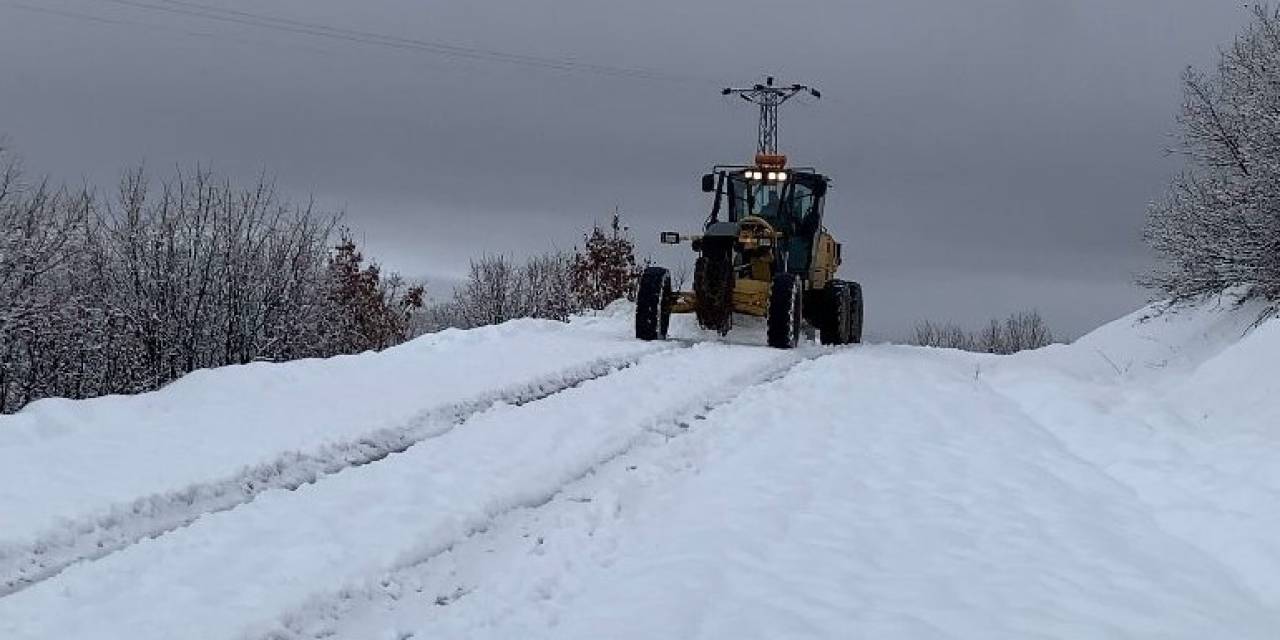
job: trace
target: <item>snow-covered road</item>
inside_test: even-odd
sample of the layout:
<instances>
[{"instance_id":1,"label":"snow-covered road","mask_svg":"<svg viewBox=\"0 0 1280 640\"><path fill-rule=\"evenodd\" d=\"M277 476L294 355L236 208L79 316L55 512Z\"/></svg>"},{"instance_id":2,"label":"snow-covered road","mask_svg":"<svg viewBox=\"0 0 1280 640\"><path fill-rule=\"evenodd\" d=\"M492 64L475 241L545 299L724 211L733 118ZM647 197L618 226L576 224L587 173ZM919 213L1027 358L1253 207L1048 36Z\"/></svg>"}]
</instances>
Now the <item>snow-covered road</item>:
<instances>
[{"instance_id":1,"label":"snow-covered road","mask_svg":"<svg viewBox=\"0 0 1280 640\"><path fill-rule=\"evenodd\" d=\"M342 375L421 368L495 357L520 374L502 374L496 363L454 373L466 394L426 394L415 408L408 385L397 386L395 416L377 424L386 429L447 402L471 402L465 410L369 460L316 474L305 483L264 487L239 503L204 509L197 499L184 525L79 563L0 598L0 638L817 638L1276 638L1280 629L1280 459L1280 386L1264 359L1280 351L1280 322L1244 334L1255 310L1205 309L1143 323L1127 317L1069 346L1004 357L883 345L781 352L750 345L691 340L642 346L627 339L626 314L581 320L566 328L529 324L443 341L450 354L433 362L439 345L420 344L391 364L361 355L325 384L342 389ZM96 412L67 403L0 419L0 459L52 439L77 452ZM284 427L265 450L238 443L246 467L297 448L311 453L330 440ZM56 485L81 514L121 501L83 483L91 469L68 469ZM4 534L39 496L14 473L0 467L0 486L27 499L0 503ZM354 415L379 401L373 389L321 402ZM166 390L134 403L182 418L183 405ZM368 429L329 427L338 441L358 440ZM38 534L51 528L43 516L11 530ZM133 494L162 494L170 486L130 486ZM192 478L236 476L222 467ZM40 449L56 465L57 446ZM169 485L190 479L173 471ZM149 424L129 436L144 440ZM684 326L683 337L706 339Z\"/></svg>"}]
</instances>

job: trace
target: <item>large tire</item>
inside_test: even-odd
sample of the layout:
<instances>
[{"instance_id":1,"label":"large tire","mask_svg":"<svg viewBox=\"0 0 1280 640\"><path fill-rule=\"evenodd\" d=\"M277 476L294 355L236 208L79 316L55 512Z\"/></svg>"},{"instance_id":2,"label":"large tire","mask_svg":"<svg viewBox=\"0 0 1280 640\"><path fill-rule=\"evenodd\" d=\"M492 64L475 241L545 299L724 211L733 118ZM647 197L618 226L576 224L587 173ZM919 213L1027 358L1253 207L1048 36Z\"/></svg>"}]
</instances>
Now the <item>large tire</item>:
<instances>
[{"instance_id":1,"label":"large tire","mask_svg":"<svg viewBox=\"0 0 1280 640\"><path fill-rule=\"evenodd\" d=\"M733 320L733 293L735 282L733 259L733 245L726 243L721 246L706 246L695 264L694 287L697 319L702 328L716 331L723 335L731 331Z\"/></svg>"},{"instance_id":2,"label":"large tire","mask_svg":"<svg viewBox=\"0 0 1280 640\"><path fill-rule=\"evenodd\" d=\"M863 295L861 285L855 281L848 284L851 295L850 327L848 343L853 344L860 344L862 341L863 327Z\"/></svg>"},{"instance_id":3,"label":"large tire","mask_svg":"<svg viewBox=\"0 0 1280 640\"><path fill-rule=\"evenodd\" d=\"M767 323L767 337L769 346L786 349L794 348L799 344L803 314L803 286L801 281L796 275L783 273L775 276L771 285Z\"/></svg>"},{"instance_id":4,"label":"large tire","mask_svg":"<svg viewBox=\"0 0 1280 640\"><path fill-rule=\"evenodd\" d=\"M822 317L820 324L820 338L822 343L826 345L842 345L850 343L852 314L853 310L851 288L849 284L838 280L832 280L827 285L824 291Z\"/></svg>"},{"instance_id":5,"label":"large tire","mask_svg":"<svg viewBox=\"0 0 1280 640\"><path fill-rule=\"evenodd\" d=\"M636 337L641 340L649 341L667 339L670 317L674 298L669 270L661 267L647 267L641 275L636 298Z\"/></svg>"}]
</instances>

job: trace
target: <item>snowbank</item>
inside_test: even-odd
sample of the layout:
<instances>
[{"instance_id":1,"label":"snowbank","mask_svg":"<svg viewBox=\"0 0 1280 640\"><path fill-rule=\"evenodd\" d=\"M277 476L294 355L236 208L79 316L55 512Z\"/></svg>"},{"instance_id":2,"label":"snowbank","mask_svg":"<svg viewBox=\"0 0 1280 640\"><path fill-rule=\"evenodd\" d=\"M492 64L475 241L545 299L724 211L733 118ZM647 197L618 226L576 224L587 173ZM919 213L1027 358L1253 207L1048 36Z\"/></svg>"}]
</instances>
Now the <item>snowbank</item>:
<instances>
[{"instance_id":1,"label":"snowbank","mask_svg":"<svg viewBox=\"0 0 1280 640\"><path fill-rule=\"evenodd\" d=\"M1264 310L1264 302L1255 300L1241 304L1239 293L1230 293L1195 304L1165 310L1162 305L1151 305L1100 327L1069 345L1053 345L1044 349L1016 354L1009 359L1023 366L1042 364L1044 370L1107 381L1118 377L1127 382L1154 384L1183 378L1203 363L1245 338Z\"/></svg>"},{"instance_id":2,"label":"snowbank","mask_svg":"<svg viewBox=\"0 0 1280 640\"><path fill-rule=\"evenodd\" d=\"M1275 373L1280 350L1280 318L1254 326L1262 310L1261 302L1240 306L1229 296L1161 315L1146 309L1104 326L1071 345L1013 357L989 366L984 379L1070 448L1072 452L1139 496L1160 527L1218 561L1261 601L1275 608L1280 604L1280 547L1274 533L1280 530L1280 377Z\"/></svg>"},{"instance_id":3,"label":"snowbank","mask_svg":"<svg viewBox=\"0 0 1280 640\"><path fill-rule=\"evenodd\" d=\"M380 463L350 470L294 492L276 492L235 510L203 518L180 533L142 542L96 562L73 566L56 578L0 600L0 636L7 638L229 638L245 627L267 624L320 589L338 587L357 578L436 554L485 526L500 512L543 504L564 485L623 452L654 428L677 428L670 423L795 358L766 350L734 350L707 344L682 352L653 355L631 368L522 407L500 406L475 416L462 427Z\"/></svg>"},{"instance_id":4,"label":"snowbank","mask_svg":"<svg viewBox=\"0 0 1280 640\"><path fill-rule=\"evenodd\" d=\"M156 392L79 401L45 400L33 403L16 415L0 417L0 557L5 543L28 543L52 528L99 526L152 506L138 499L170 493L187 500L199 498L198 486L238 478L247 467L277 465L284 454L322 450L417 422L449 421L448 408L509 398L545 383L563 386L600 373L599 366L626 362L659 347L597 333L584 333L555 322L519 321L471 331L445 331L378 353L276 364L260 363L194 372Z\"/></svg>"}]
</instances>

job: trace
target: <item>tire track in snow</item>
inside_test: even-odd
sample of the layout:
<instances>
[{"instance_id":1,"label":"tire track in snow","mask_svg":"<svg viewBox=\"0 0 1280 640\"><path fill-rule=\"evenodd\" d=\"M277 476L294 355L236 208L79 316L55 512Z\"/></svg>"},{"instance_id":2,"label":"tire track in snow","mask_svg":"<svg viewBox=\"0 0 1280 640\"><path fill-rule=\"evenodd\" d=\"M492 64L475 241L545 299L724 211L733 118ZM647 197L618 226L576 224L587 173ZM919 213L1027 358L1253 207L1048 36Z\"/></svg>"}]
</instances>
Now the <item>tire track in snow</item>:
<instances>
[{"instance_id":1,"label":"tire track in snow","mask_svg":"<svg viewBox=\"0 0 1280 640\"><path fill-rule=\"evenodd\" d=\"M411 583L421 583L421 576L430 573L434 564L447 554L465 552L467 545L485 544L486 535L539 518L543 511L566 499L565 495L578 491L593 478L612 470L613 466L642 454L651 454L687 432L696 422L704 420L714 410L739 400L760 387L780 380L800 365L837 352L830 349L780 357L773 365L758 371L733 377L722 387L701 402L672 409L622 449L610 453L552 490L493 513L485 524L472 528L454 542L408 555L400 565L360 586L344 586L332 593L315 597L298 609L282 614L277 627L247 637L257 640L309 640L339 636L335 628L359 610L381 600L400 600ZM434 606L446 606L468 595L472 590L460 585L449 591L430 594ZM591 497L566 498L575 502L591 502Z\"/></svg>"},{"instance_id":2,"label":"tire track in snow","mask_svg":"<svg viewBox=\"0 0 1280 640\"><path fill-rule=\"evenodd\" d=\"M201 518L182 530L126 548L96 562L78 564L62 574L0 600L0 635L15 639L58 637L208 638L237 637L278 627L280 616L311 601L399 567L415 564L489 526L502 514L524 507L545 504L567 485L639 446L682 432L679 426L770 377L780 376L802 359L802 353L699 343L692 348L645 356L637 365L521 407L501 405L481 413L426 447L413 447L383 463L361 467L297 491L274 491L238 509Z\"/></svg>"},{"instance_id":3,"label":"tire track in snow","mask_svg":"<svg viewBox=\"0 0 1280 640\"><path fill-rule=\"evenodd\" d=\"M401 426L376 430L353 440L328 444L316 450L287 452L268 462L246 467L235 475L217 481L192 485L179 491L146 496L126 504L111 506L104 512L68 522L40 536L32 544L0 546L0 599L56 576L72 564L100 559L134 544L187 526L203 515L229 510L252 501L263 492L275 490L291 491L347 469L375 463L416 444L448 433L471 417L499 404L522 405L543 399L634 365L643 357L669 350L689 347L692 343L670 342L670 346L630 356L599 359L526 384L510 387L469 400L426 409Z\"/></svg>"},{"instance_id":4,"label":"tire track in snow","mask_svg":"<svg viewBox=\"0 0 1280 640\"><path fill-rule=\"evenodd\" d=\"M1072 507L1059 511L1054 505L1079 503L1046 499L1026 491L1065 491L1065 496L1094 496L1090 469L1080 469L1080 478L1049 472L1062 464L1083 467L1055 443L1043 441L1023 423L1027 416L1002 404L1006 401L984 397L991 391L972 373L972 367L956 361L946 367L953 370L944 377L924 379L908 359L901 370L886 372L898 379L889 384L909 390L920 380L939 392L936 406L921 406L899 414L915 418L910 422L938 423L923 429L916 427L902 429L907 444L895 444L898 455L887 455L886 443L897 442L894 430L909 423L891 418L892 413L855 409L858 404L869 406L868 398L884 397L884 388L858 396L858 402L830 412L839 417L813 426L821 429L822 437L787 437L786 430L773 427L756 432L745 417L776 406L776 399L813 384L807 368L783 384L792 391L778 394L773 387L775 402L759 402L740 408L735 402L727 413L710 414L708 428L693 429L669 446L638 447L633 454L600 468L599 474L564 489L545 507L504 515L485 531L464 540L422 564L374 575L336 594L295 610L281 622L281 627L255 637L287 640L439 637L594 637L617 630L618 635L642 637L642 628L649 637L692 636L688 629L725 629L725 625L697 627L694 622L683 628L685 633L655 632L637 613L664 620L668 612L672 618L683 619L688 614L670 606L672 598L657 596L669 606L628 606L628 596L648 597L646 590L620 588L603 598L593 592L612 583L623 585L636 581L660 589L666 581L677 593L691 593L688 583L713 594L718 576L756 572L770 576L756 584L802 592L802 598L824 603L829 597L833 607L846 607L848 625L827 625L828 635L840 635L832 630L858 628L854 621L864 619L848 602L888 603L895 611L909 611L901 606L912 578L894 578L922 571L940 578L943 585L952 575L964 575L944 564L931 566L933 556L920 560L921 564L896 565L888 549L897 546L904 554L897 561L912 560L912 550L929 549L925 544L853 545L851 541L872 541L884 533L918 541L929 537L902 536L907 532L877 525L877 513L902 498L903 509L893 513L911 516L926 528L951 521L949 529L959 537L933 538L956 543L958 553L936 562L959 562L973 554L963 534L972 513L984 513L993 522L1013 517L1001 528L982 528L987 540L1013 533L1011 550L1021 535L1042 539L1030 548L1039 550L1041 561L1027 563L1034 578L1014 580L1017 562L1013 556L995 566L980 561L967 566L1004 576L997 580L973 573L974 594L982 594L987 589L1004 590L1009 584L1040 596L1047 612L1036 624L1016 627L1025 635L1027 629L1050 629L1063 637L1089 635L1092 628L1128 637L1162 636L1161 627L1141 624L1111 627L1109 622L1128 618L1125 602L1132 602L1132 614L1144 609L1157 620L1166 619L1159 607L1160 597L1190 596L1195 604L1197 588L1201 596L1213 593L1215 600L1199 613L1169 615L1166 618L1186 623L1200 617L1240 623L1220 625L1233 630L1218 635L1202 631L1198 637L1272 637L1252 626L1239 612L1262 613L1261 620L1276 620L1264 613L1261 605L1245 604L1232 588L1212 593L1223 585L1216 571L1182 573L1178 566L1216 569L1214 562L1167 562L1161 556L1171 550L1182 557L1178 546L1143 526L1141 516L1119 528L1130 533L1103 546L1124 549L1126 539L1139 547L1162 550L1148 556L1156 559L1143 570L1143 563L1126 551L1100 553L1084 540L1113 525L1095 505L1118 501L1119 505L1133 502L1091 498L1083 511L1066 517ZM741 478L760 469L759 493L743 489L734 509L742 512L757 510L770 515L755 524L778 524L778 529L756 538L750 535L741 550L761 550L763 557L775 552L762 546L787 535L788 527L795 527L795 517L812 518L808 505L799 503L812 498L814 487L849 487L847 497L840 490L819 493L828 519L805 520L811 527L815 522L830 522L830 513L854 513L845 523L850 530L871 522L860 535L812 536L804 544L824 550L815 555L845 555L848 549L867 549L864 558L842 571L848 582L836 581L833 574L807 583L811 591L791 588L805 584L788 582L786 572L812 571L816 567L791 554L787 562L742 562L742 553L710 556L722 562L704 573L699 570L710 566L705 552L683 555L682 546L689 542L693 549L699 545L681 534L698 533L687 526L704 516L713 528L730 509L715 509L715 495L706 491L724 483L726 469L738 472L733 477ZM966 591L952 592L952 595L924 588L917 595L924 595L922 613L932 611L943 626L898 627L898 633L881 633L880 636L910 635L911 630L946 628L946 623L955 621L956 628L971 628L964 637L1018 636L1018 631L995 632L1006 616L1028 616L1038 598L986 598L980 595L966 601ZM985 451L1010 464L995 466L990 461L983 468L999 468L1002 471L991 477L973 477L972 487L965 467L944 462ZM1003 494L1007 501L1000 503L1021 506L1006 513L991 511L966 512L981 493ZM969 446L957 446L967 438L971 445L986 437L988 442L1003 443L1008 438L995 437L1002 430L1015 441L1046 446L1039 452L1026 455L1040 447L1015 446L1006 452L984 443L972 452ZM803 479L794 485L774 483L778 469L768 474L768 464L759 464L764 455L790 461L786 477ZM646 580L639 570L679 559L679 578L671 570L659 571L667 580ZM845 598L832 596L832 587L864 580L875 587ZM1027 481L1026 471L1000 476L1020 466L1024 459L1047 474L1043 485ZM662 504L664 494L678 496L675 502L686 507L683 527L678 512L652 508ZM920 478L919 470L937 469L941 483L934 480L908 491L900 490ZM678 534L652 541L659 553L647 551L648 535L671 526ZM848 362L844 374L859 369L874 371L885 363L867 359L860 363ZM842 425L866 423L865 437L847 438ZM753 589L751 579L740 587L732 581L718 584L731 594ZM618 607L632 615L593 616L584 612ZM964 627L963 615L971 615L971 620L985 615L991 626ZM930 430L934 435L924 448L909 445ZM1086 528L1054 525L1054 520L1074 519ZM1196 637L1196 633L1168 633L1178 622L1163 628L1167 636ZM990 403L994 410L989 413L963 400L967 396L980 405ZM719 458L713 465L699 465L705 454ZM1060 563L1043 561L1044 557L1077 557ZM720 619L742 605L719 608ZM937 605L949 596L963 606ZM685 486L681 477L707 475ZM785 443L793 440L805 443L792 451ZM850 378L850 383L861 387L868 378ZM688 499L698 483L700 501ZM757 632L757 635L785 637L787 633ZM705 513L687 507L700 504L709 506ZM723 436L736 432L737 446ZM981 607L991 607L988 613L972 616ZM700 542L732 536L719 533ZM1139 598L1135 602L1120 595L1126 592ZM744 448L743 441L755 439L756 445ZM988 431L990 423L1001 423L997 431ZM861 474L867 472L867 484L860 484ZM1054 625L1067 620L1067 630ZM1242 602L1238 613L1231 600ZM719 482L706 482L707 476L719 478ZM851 446L835 446L838 442L853 442ZM582 633L587 627L597 631L595 634ZM1112 574L1107 567L1124 567ZM598 621L593 625L583 624L584 619ZM932 503L939 510L922 509ZM783 489L768 497L775 486ZM703 440L719 431L715 440ZM849 454L862 450L866 457ZM726 527L720 531L733 532L735 527ZM903 522L899 517L885 522ZM789 635L807 635L803 630ZM910 450L910 458L899 458ZM1042 576L1036 567L1046 568ZM953 428L966 423L966 429Z\"/></svg>"}]
</instances>

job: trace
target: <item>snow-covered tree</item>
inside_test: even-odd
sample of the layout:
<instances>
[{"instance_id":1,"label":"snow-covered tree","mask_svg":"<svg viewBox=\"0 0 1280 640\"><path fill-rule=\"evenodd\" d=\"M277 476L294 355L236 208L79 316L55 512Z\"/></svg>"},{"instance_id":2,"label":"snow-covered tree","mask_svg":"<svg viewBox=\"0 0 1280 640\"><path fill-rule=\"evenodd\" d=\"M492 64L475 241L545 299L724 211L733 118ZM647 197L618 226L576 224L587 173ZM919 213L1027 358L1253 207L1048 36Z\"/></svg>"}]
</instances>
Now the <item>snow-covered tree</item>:
<instances>
[{"instance_id":1,"label":"snow-covered tree","mask_svg":"<svg viewBox=\"0 0 1280 640\"><path fill-rule=\"evenodd\" d=\"M261 360L284 360L382 348L404 340L415 309L421 305L422 291L364 261L353 245L329 246L336 217L314 212L310 203L299 205L281 200L266 177L241 188L200 169L153 185L142 169L126 173L110 201L89 191L74 192L25 179L17 162L0 152L0 412L14 411L32 400L53 396L76 398L151 390L195 369Z\"/></svg>"},{"instance_id":2,"label":"snow-covered tree","mask_svg":"<svg viewBox=\"0 0 1280 640\"><path fill-rule=\"evenodd\" d=\"M1151 206L1145 237L1160 259L1162 266L1141 280L1176 302L1247 284L1253 295L1280 301L1280 13L1263 4L1252 8L1252 21L1234 43L1222 51L1216 67L1207 73L1189 69L1183 76L1184 100L1180 116L1180 145L1174 150L1186 159L1186 169L1172 181L1167 197Z\"/></svg>"},{"instance_id":3,"label":"snow-covered tree","mask_svg":"<svg viewBox=\"0 0 1280 640\"><path fill-rule=\"evenodd\" d=\"M87 194L55 189L43 180L28 182L17 159L0 150L0 412L21 406L31 399L51 395L64 388L81 388L95 351L90 338L99 321L84 282L77 277L84 266L78 243L84 236L89 207Z\"/></svg>"},{"instance_id":4,"label":"snow-covered tree","mask_svg":"<svg viewBox=\"0 0 1280 640\"><path fill-rule=\"evenodd\" d=\"M940 323L926 320L917 324L914 328L911 343L918 346L927 346L975 351L975 342L973 337L958 325L949 323Z\"/></svg>"},{"instance_id":5,"label":"snow-covered tree","mask_svg":"<svg viewBox=\"0 0 1280 640\"><path fill-rule=\"evenodd\" d=\"M518 304L521 316L567 321L570 315L580 310L574 299L572 287L573 260L571 255L561 252L551 252L530 258L521 269L519 281Z\"/></svg>"},{"instance_id":6,"label":"snow-covered tree","mask_svg":"<svg viewBox=\"0 0 1280 640\"><path fill-rule=\"evenodd\" d=\"M486 255L470 261L468 277L465 283L454 292L454 302L456 318L462 328L469 328L497 324L519 317L517 299L518 269L506 255Z\"/></svg>"},{"instance_id":7,"label":"snow-covered tree","mask_svg":"<svg viewBox=\"0 0 1280 640\"><path fill-rule=\"evenodd\" d=\"M500 255L487 255L471 261L468 277L464 284L455 290L453 299L449 304L434 305L429 312L435 317L438 328L452 326L467 328L501 323L513 319L527 317L566 321L570 315L580 309L574 298L572 288L572 258L568 255L557 251L532 257L522 265L515 264L510 258Z\"/></svg>"}]
</instances>

